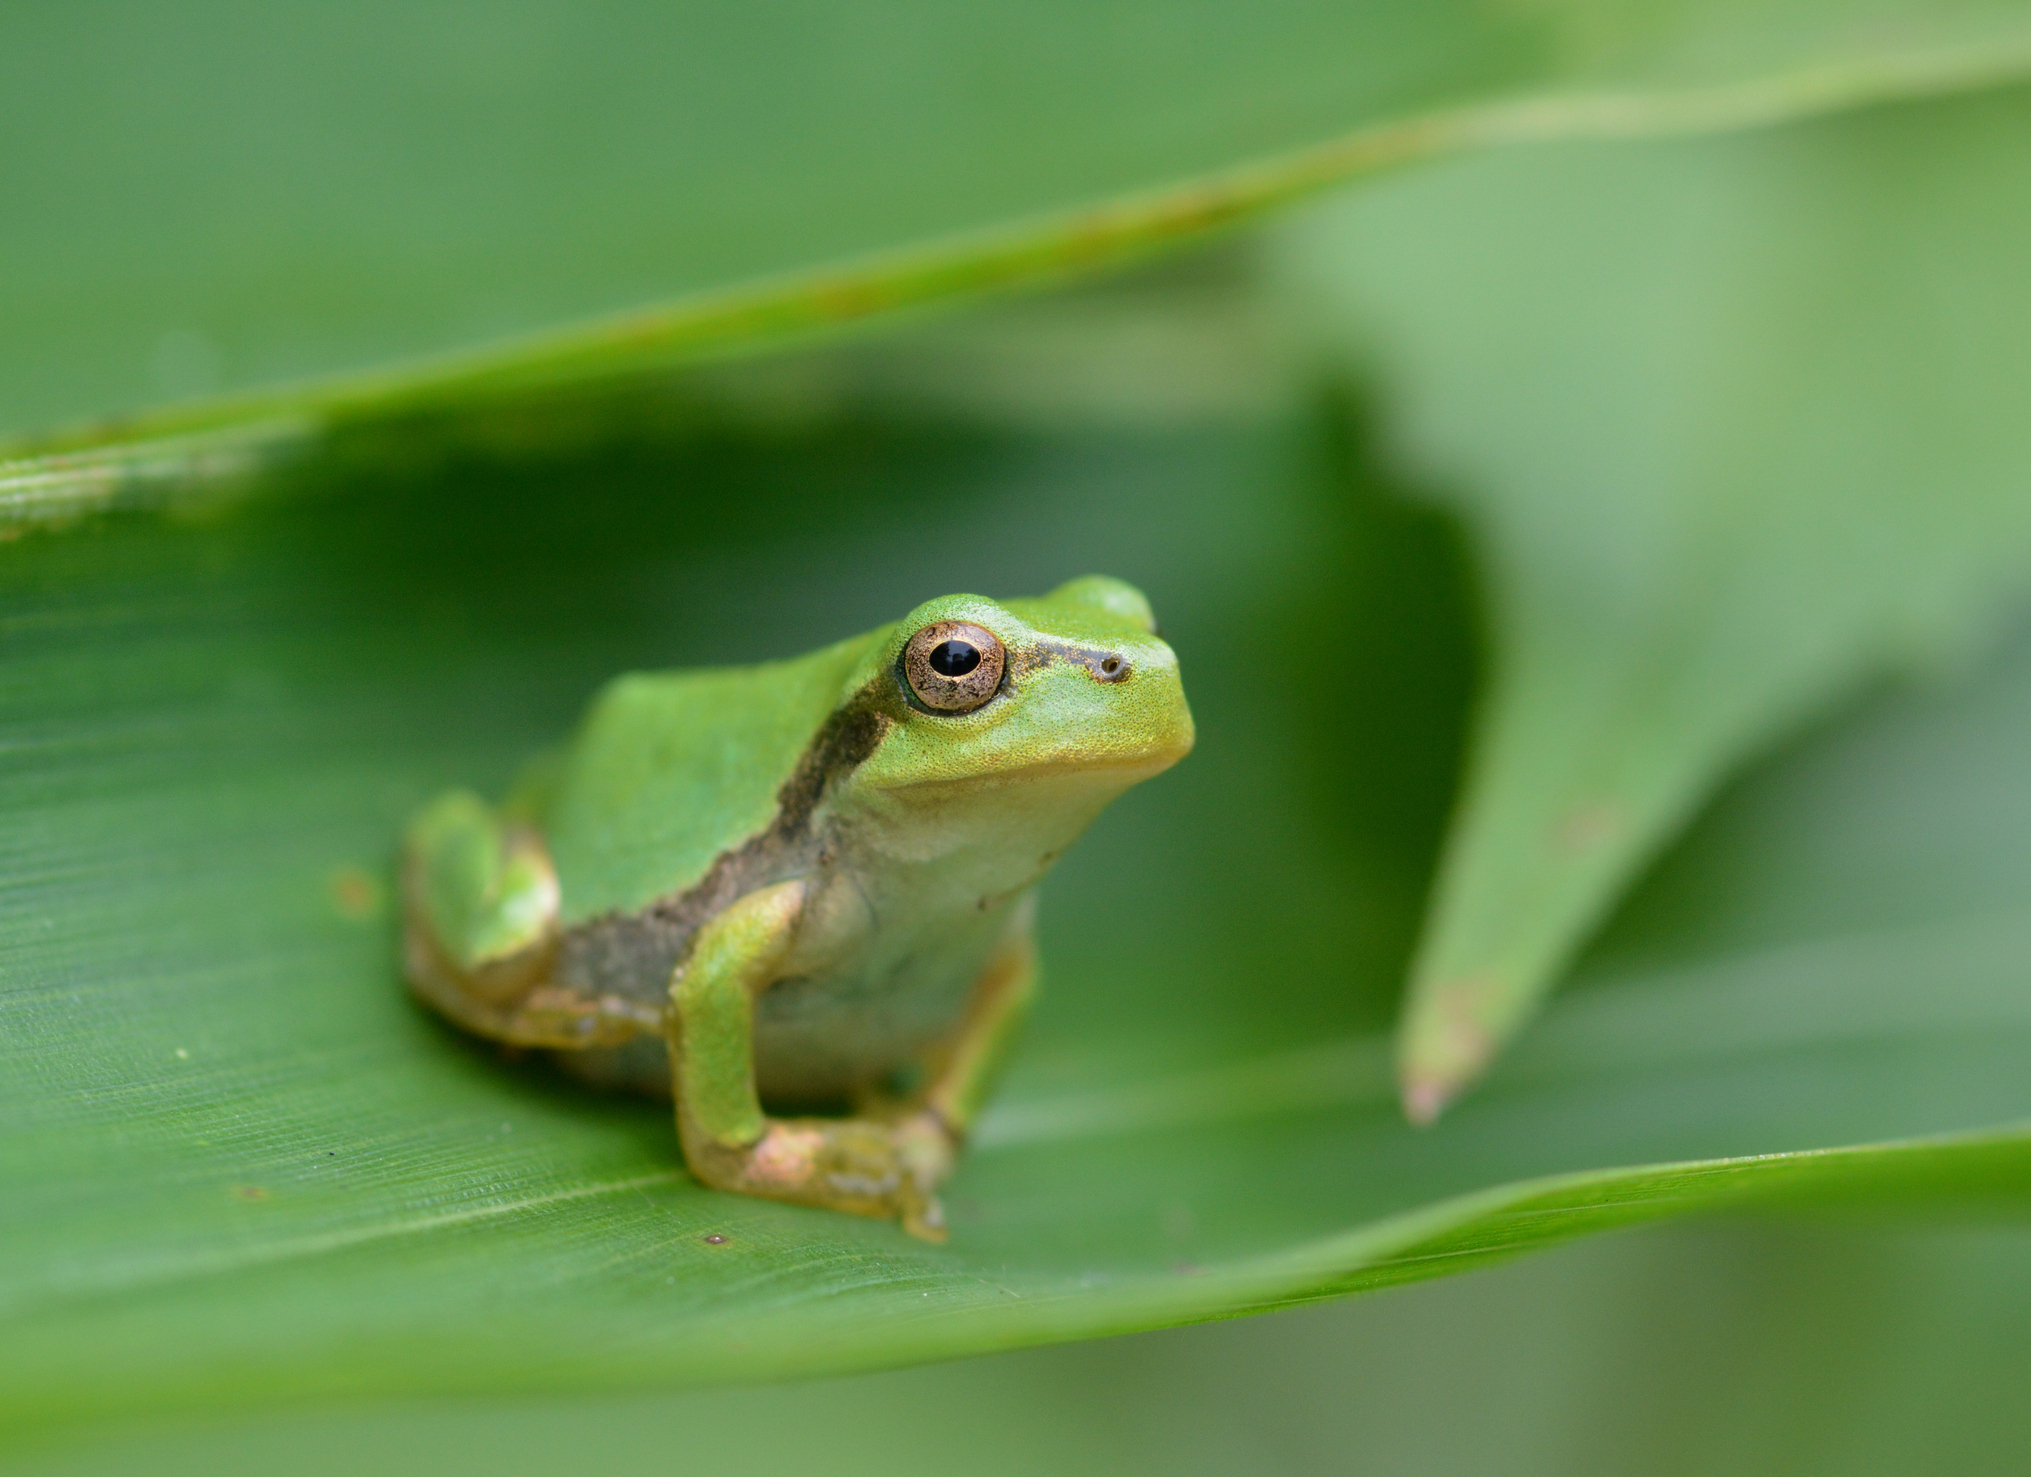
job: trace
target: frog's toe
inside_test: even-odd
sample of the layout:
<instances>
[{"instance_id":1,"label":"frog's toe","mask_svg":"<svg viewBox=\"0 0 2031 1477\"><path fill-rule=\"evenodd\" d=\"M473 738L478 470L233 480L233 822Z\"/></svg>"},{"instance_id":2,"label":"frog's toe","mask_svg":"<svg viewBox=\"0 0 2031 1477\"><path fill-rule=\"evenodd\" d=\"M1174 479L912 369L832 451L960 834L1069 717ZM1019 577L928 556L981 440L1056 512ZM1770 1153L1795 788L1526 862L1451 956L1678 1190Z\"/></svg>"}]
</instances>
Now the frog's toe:
<instances>
[{"instance_id":1,"label":"frog's toe","mask_svg":"<svg viewBox=\"0 0 2031 1477\"><path fill-rule=\"evenodd\" d=\"M933 1194L906 1208L900 1218L900 1224L905 1232L919 1239L936 1244L944 1244L948 1239L948 1231L942 1202Z\"/></svg>"}]
</instances>

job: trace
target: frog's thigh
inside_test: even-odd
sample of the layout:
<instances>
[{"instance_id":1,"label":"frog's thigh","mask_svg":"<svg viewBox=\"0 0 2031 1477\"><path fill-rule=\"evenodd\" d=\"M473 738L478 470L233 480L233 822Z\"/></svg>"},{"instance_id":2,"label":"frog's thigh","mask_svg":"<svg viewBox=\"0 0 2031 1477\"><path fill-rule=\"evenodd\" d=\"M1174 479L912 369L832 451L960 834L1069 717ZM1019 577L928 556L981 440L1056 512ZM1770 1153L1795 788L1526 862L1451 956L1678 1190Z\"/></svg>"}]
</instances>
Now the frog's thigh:
<instances>
[{"instance_id":1,"label":"frog's thigh","mask_svg":"<svg viewBox=\"0 0 2031 1477\"><path fill-rule=\"evenodd\" d=\"M967 1013L957 1033L932 1057L924 1101L956 1138L965 1136L976 1119L1036 994L1038 967L1034 936L1034 896L1023 899L1000 946L976 982Z\"/></svg>"},{"instance_id":2,"label":"frog's thigh","mask_svg":"<svg viewBox=\"0 0 2031 1477\"><path fill-rule=\"evenodd\" d=\"M403 870L406 922L405 953L410 984L424 1001L469 1030L517 1045L574 1048L616 1044L642 1033L661 1031L661 1013L608 996L591 997L555 986L549 975L557 934L559 891L555 872L541 837L531 828L508 821L478 797L463 791L442 796L418 815L405 840Z\"/></svg>"},{"instance_id":3,"label":"frog's thigh","mask_svg":"<svg viewBox=\"0 0 2031 1477\"><path fill-rule=\"evenodd\" d=\"M902 1119L772 1119L763 1112L756 1090L753 1045L755 997L777 979L808 893L803 882L788 882L749 894L705 926L672 984L668 1025L677 1126L688 1166L701 1181L716 1188L879 1217L898 1217L913 1235L942 1240L944 1219L933 1192L951 1166L951 1138L928 1113Z\"/></svg>"}]
</instances>

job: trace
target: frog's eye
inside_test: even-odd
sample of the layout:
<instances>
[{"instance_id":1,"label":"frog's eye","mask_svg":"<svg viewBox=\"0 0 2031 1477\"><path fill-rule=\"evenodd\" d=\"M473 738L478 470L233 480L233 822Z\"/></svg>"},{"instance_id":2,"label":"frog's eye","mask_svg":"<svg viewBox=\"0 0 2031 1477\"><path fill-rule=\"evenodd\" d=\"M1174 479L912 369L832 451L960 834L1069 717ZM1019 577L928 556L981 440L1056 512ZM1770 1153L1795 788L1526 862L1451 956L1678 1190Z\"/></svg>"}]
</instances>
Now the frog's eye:
<instances>
[{"instance_id":1,"label":"frog's eye","mask_svg":"<svg viewBox=\"0 0 2031 1477\"><path fill-rule=\"evenodd\" d=\"M981 707L996 693L1005 668L1005 650L994 633L968 622L948 621L925 626L912 636L902 655L903 673L914 696L928 708L943 713L964 713Z\"/></svg>"}]
</instances>

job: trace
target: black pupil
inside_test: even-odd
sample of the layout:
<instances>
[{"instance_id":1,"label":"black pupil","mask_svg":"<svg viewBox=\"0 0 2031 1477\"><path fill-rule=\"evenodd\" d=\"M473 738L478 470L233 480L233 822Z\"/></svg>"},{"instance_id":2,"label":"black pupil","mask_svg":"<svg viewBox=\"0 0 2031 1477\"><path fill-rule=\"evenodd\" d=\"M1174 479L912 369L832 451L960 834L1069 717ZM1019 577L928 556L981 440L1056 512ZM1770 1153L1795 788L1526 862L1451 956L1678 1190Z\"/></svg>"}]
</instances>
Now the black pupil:
<instances>
[{"instance_id":1,"label":"black pupil","mask_svg":"<svg viewBox=\"0 0 2031 1477\"><path fill-rule=\"evenodd\" d=\"M928 663L934 672L949 678L961 677L974 670L982 659L978 649L970 643L956 639L943 642L929 652Z\"/></svg>"}]
</instances>

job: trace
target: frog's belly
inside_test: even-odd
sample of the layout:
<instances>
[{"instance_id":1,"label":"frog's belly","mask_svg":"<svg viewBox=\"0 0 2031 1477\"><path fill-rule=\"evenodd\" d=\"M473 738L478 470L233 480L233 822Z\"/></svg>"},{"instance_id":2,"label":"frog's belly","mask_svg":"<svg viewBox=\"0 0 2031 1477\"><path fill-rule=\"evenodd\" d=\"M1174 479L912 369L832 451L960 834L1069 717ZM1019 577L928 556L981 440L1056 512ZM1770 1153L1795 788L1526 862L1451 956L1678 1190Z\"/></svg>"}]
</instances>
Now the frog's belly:
<instances>
[{"instance_id":1,"label":"frog's belly","mask_svg":"<svg viewBox=\"0 0 2031 1477\"><path fill-rule=\"evenodd\" d=\"M757 1000L754 1046L758 1090L768 1107L831 1106L915 1063L959 1026L986 953L967 949L965 958L854 961L858 966L819 976L786 978L769 987ZM660 1037L643 1036L621 1047L556 1053L561 1063L574 1073L602 1086L668 1095L671 1087L667 1049Z\"/></svg>"},{"instance_id":2,"label":"frog's belly","mask_svg":"<svg viewBox=\"0 0 2031 1477\"><path fill-rule=\"evenodd\" d=\"M784 979L762 994L757 1003L755 1053L758 1089L766 1104L838 1100L857 1089L871 1086L916 1061L960 1024L971 988L972 975L952 973L940 976L871 978L846 976Z\"/></svg>"},{"instance_id":3,"label":"frog's belly","mask_svg":"<svg viewBox=\"0 0 2031 1477\"><path fill-rule=\"evenodd\" d=\"M900 908L884 896L868 905L876 919L819 972L777 980L756 999L755 1060L758 1091L766 1104L838 1100L920 1061L930 1047L950 1036L961 1024L974 986L1009 927L1009 904L992 909L923 907L919 898Z\"/></svg>"}]
</instances>

